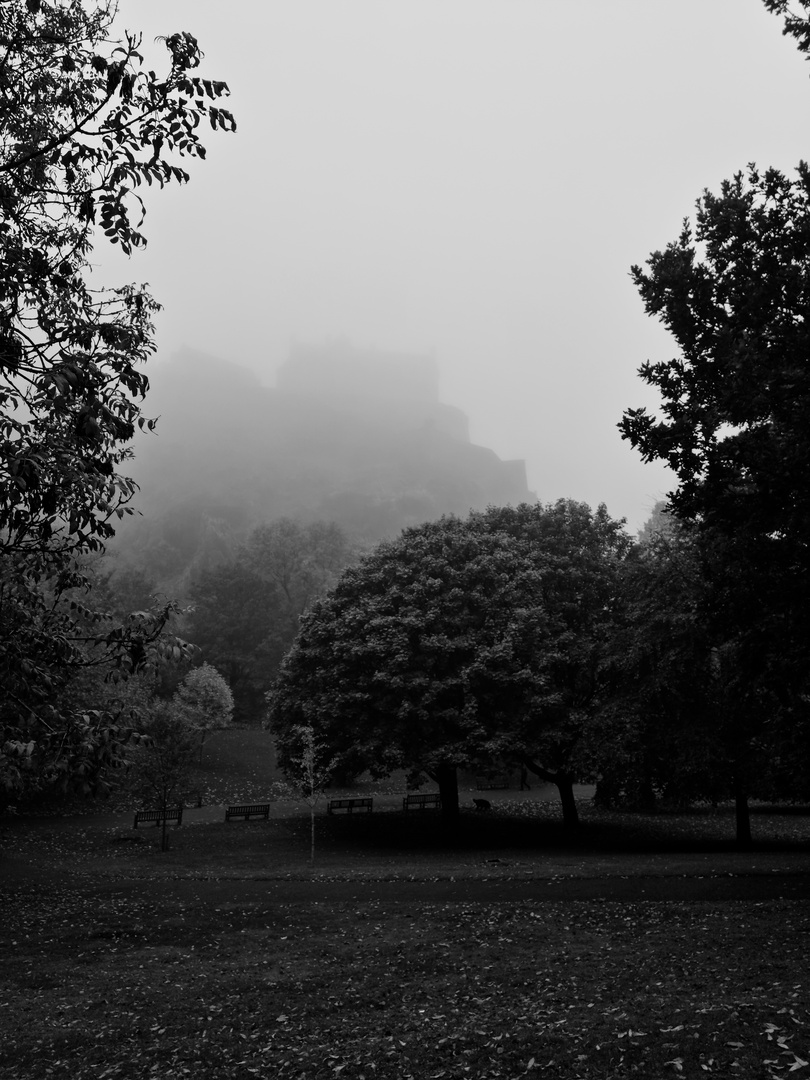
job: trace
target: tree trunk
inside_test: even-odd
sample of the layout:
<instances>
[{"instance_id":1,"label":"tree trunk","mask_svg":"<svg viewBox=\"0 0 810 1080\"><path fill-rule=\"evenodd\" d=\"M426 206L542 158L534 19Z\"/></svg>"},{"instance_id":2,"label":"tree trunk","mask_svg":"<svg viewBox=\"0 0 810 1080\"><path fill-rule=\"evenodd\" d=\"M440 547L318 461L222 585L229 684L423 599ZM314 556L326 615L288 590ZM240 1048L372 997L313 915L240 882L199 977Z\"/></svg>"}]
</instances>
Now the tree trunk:
<instances>
[{"instance_id":1,"label":"tree trunk","mask_svg":"<svg viewBox=\"0 0 810 1080\"><path fill-rule=\"evenodd\" d=\"M573 776L563 771L558 771L555 775L555 782L558 788L560 796L563 816L563 828L568 829L575 829L580 825L573 789Z\"/></svg>"},{"instance_id":2,"label":"tree trunk","mask_svg":"<svg viewBox=\"0 0 810 1080\"><path fill-rule=\"evenodd\" d=\"M573 791L574 777L563 770L553 773L532 761L526 761L527 767L536 775L546 782L555 784L559 791L563 816L563 826L567 829L576 829L579 825L579 818Z\"/></svg>"},{"instance_id":3,"label":"tree trunk","mask_svg":"<svg viewBox=\"0 0 810 1080\"><path fill-rule=\"evenodd\" d=\"M739 848L746 849L752 847L752 838L750 820L750 813L747 793L740 778L735 777L734 784L736 835L736 843Z\"/></svg>"},{"instance_id":4,"label":"tree trunk","mask_svg":"<svg viewBox=\"0 0 810 1080\"><path fill-rule=\"evenodd\" d=\"M446 763L442 763L437 770L436 777L438 783L441 800L441 812L444 820L456 820L459 815L459 802L457 772L455 767Z\"/></svg>"}]
</instances>

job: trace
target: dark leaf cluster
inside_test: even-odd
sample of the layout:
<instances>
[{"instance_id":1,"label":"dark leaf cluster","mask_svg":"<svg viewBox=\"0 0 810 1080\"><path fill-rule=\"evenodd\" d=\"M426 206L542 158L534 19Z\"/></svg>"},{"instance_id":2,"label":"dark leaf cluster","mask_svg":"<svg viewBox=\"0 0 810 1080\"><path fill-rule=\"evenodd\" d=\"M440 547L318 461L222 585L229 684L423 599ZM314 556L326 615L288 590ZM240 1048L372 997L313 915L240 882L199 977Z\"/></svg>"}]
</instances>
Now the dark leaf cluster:
<instances>
[{"instance_id":1,"label":"dark leaf cluster","mask_svg":"<svg viewBox=\"0 0 810 1080\"><path fill-rule=\"evenodd\" d=\"M81 560L104 549L119 519L131 513L135 485L123 473L134 431L154 426L140 411L149 382L141 367L154 350L152 318L158 306L143 286L107 289L90 284L90 254L99 232L127 254L144 245L142 186L187 181L188 173L173 160L205 156L198 128L205 117L217 129L234 130L233 118L217 104L228 92L226 84L199 77L200 51L194 37L184 32L165 39L169 62L162 76L144 68L137 34L113 35L114 4L11 0L0 5L0 677L4 692L0 738L0 790L14 792L46 768L78 776L65 749L79 728L81 745L104 745L96 727L60 713L54 697L73 671L87 661L83 649L91 644L119 675L141 667L168 615L87 629L92 601L71 608L67 593L90 586Z\"/></svg>"}]
</instances>

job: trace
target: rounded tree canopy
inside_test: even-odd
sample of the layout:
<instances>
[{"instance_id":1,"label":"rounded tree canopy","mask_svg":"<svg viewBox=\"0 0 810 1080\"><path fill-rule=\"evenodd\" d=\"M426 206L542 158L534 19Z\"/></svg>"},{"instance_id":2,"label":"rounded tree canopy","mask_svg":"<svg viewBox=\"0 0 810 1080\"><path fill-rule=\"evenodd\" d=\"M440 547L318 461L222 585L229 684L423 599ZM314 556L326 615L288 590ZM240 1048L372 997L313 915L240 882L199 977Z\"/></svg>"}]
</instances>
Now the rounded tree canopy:
<instances>
[{"instance_id":1,"label":"rounded tree canopy","mask_svg":"<svg viewBox=\"0 0 810 1080\"><path fill-rule=\"evenodd\" d=\"M234 707L233 696L226 680L212 665L205 663L190 671L179 685L174 697L174 703L188 716L192 726L203 732L226 726L232 719Z\"/></svg>"},{"instance_id":2,"label":"rounded tree canopy","mask_svg":"<svg viewBox=\"0 0 810 1080\"><path fill-rule=\"evenodd\" d=\"M531 505L491 509L463 520L450 517L404 531L398 539L380 545L357 565L344 572L336 587L303 617L299 635L283 664L275 688L268 696L270 725L276 735L280 764L285 764L286 740L297 726L311 726L351 768L384 775L400 767L432 773L447 765L474 768L519 757L540 728L573 706L595 628L609 616L614 568L632 542L601 506L595 514L586 505L562 500L553 506Z\"/></svg>"}]
</instances>

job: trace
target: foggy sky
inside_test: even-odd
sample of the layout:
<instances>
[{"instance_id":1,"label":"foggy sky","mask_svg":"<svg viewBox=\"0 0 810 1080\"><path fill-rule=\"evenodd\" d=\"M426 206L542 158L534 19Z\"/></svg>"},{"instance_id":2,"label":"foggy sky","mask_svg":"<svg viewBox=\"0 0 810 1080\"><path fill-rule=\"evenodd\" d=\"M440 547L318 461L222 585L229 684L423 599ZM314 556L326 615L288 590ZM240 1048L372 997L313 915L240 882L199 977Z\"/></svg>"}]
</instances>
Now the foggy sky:
<instances>
[{"instance_id":1,"label":"foggy sky","mask_svg":"<svg viewBox=\"0 0 810 1080\"><path fill-rule=\"evenodd\" d=\"M698 195L751 162L789 169L809 154L810 69L758 0L236 0L122 0L117 27L142 29L151 64L162 63L154 37L184 28L197 36L206 54L203 75L229 82L239 132L207 136L208 158L185 188L148 195L147 249L125 263L99 246L94 256L104 281L148 281L166 310L157 321L161 356L187 345L253 367L270 386L293 340L314 343L345 336L361 347L435 354L440 366L442 400L469 413L472 438L506 458L525 458L530 486L544 502L567 496L606 506L635 530L673 481L664 468L644 465L615 429L624 408L656 403L635 374L642 361L675 355L672 339L644 314L628 269L676 238Z\"/></svg>"}]
</instances>

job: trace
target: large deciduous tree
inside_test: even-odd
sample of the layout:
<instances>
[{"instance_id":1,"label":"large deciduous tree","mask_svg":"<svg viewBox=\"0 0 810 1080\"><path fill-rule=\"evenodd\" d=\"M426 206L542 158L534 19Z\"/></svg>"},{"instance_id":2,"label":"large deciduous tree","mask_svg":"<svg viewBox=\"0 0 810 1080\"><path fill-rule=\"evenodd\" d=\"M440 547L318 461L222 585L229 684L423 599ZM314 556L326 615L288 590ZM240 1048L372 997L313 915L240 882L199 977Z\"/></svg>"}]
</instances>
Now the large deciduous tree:
<instances>
[{"instance_id":1,"label":"large deciduous tree","mask_svg":"<svg viewBox=\"0 0 810 1080\"><path fill-rule=\"evenodd\" d=\"M483 518L487 528L501 530L520 542L531 558L536 560L542 577L542 608L549 615L551 633L543 678L549 691L543 706L515 712L513 719L512 752L538 777L558 787L566 826L574 826L579 822L573 789L575 779L593 779L590 730L599 694L599 675L609 637L613 631L621 581L620 570L633 544L619 522L611 518L602 504L593 513L586 504L561 499L551 507L492 508Z\"/></svg>"},{"instance_id":2,"label":"large deciduous tree","mask_svg":"<svg viewBox=\"0 0 810 1080\"><path fill-rule=\"evenodd\" d=\"M350 772L368 768L380 777L400 768L430 776L439 786L445 816L458 815L457 768L481 770L523 760L560 786L567 823L576 823L576 810L570 792L577 743L594 683L596 638L610 615L611 579L629 541L601 507L594 515L584 505L562 501L553 506L524 506L471 514L466 520L448 518L404 531L399 539L384 543L343 574L335 588L303 617L300 632L268 697L270 722L283 766L295 731L310 726Z\"/></svg>"},{"instance_id":3,"label":"large deciduous tree","mask_svg":"<svg viewBox=\"0 0 810 1080\"><path fill-rule=\"evenodd\" d=\"M796 737L797 724L808 735L807 696L810 655L810 187L810 169L801 163L794 177L752 166L723 184L719 196L706 191L698 203L695 228L686 223L678 239L632 272L648 313L659 317L678 343L679 355L668 361L644 364L640 376L662 394L661 417L649 415L645 409L627 410L619 428L646 460L662 459L672 467L679 483L670 496L671 511L691 529L700 553L703 594L701 606L722 698L727 760L734 777L740 841L750 840L746 801L755 784L765 746L776 759Z\"/></svg>"},{"instance_id":4,"label":"large deciduous tree","mask_svg":"<svg viewBox=\"0 0 810 1080\"><path fill-rule=\"evenodd\" d=\"M639 448L645 460L664 459L678 476L678 488L671 496L672 508L679 517L709 525L731 541L741 534L767 562L774 551L804 554L810 519L810 493L805 482L810 454L810 370L808 364L810 293L810 170L802 163L793 179L772 168L761 174L754 166L723 183L719 196L706 191L698 203L695 229L686 223L677 241L649 257L647 270L633 266L632 274L648 313L659 318L675 338L681 354L672 360L643 364L639 374L662 395L662 418L651 417L644 408L625 412L621 434Z\"/></svg>"},{"instance_id":5,"label":"large deciduous tree","mask_svg":"<svg viewBox=\"0 0 810 1080\"><path fill-rule=\"evenodd\" d=\"M355 555L343 531L335 523L318 521L306 524L285 517L256 527L234 553L233 561L202 571L192 583L190 591L192 606L185 625L190 640L201 649L204 658L227 674L241 718L255 720L263 712L263 696L272 682L281 661L298 633L299 619L310 603L336 581L338 574Z\"/></svg>"},{"instance_id":6,"label":"large deciduous tree","mask_svg":"<svg viewBox=\"0 0 810 1080\"><path fill-rule=\"evenodd\" d=\"M152 426L139 407L149 382L140 367L154 350L152 316L158 307L146 289L135 285L106 289L92 282L90 258L98 231L127 254L144 245L142 192L189 178L172 159L204 157L200 123L205 118L213 128L234 129L233 117L217 103L227 92L226 84L199 77L200 49L190 33L166 36L167 68L162 75L143 68L137 34L114 35L115 4L56 0L9 0L0 6L0 686L0 790L8 797L33 783L73 777L68 746L112 746L114 725L88 713L64 715L54 703L61 687L91 651L96 665L104 658L123 675L139 667L168 620L169 607L150 617L114 622L75 596L90 585L82 560L113 535L115 521L129 511L134 486L122 471L135 429Z\"/></svg>"}]
</instances>

